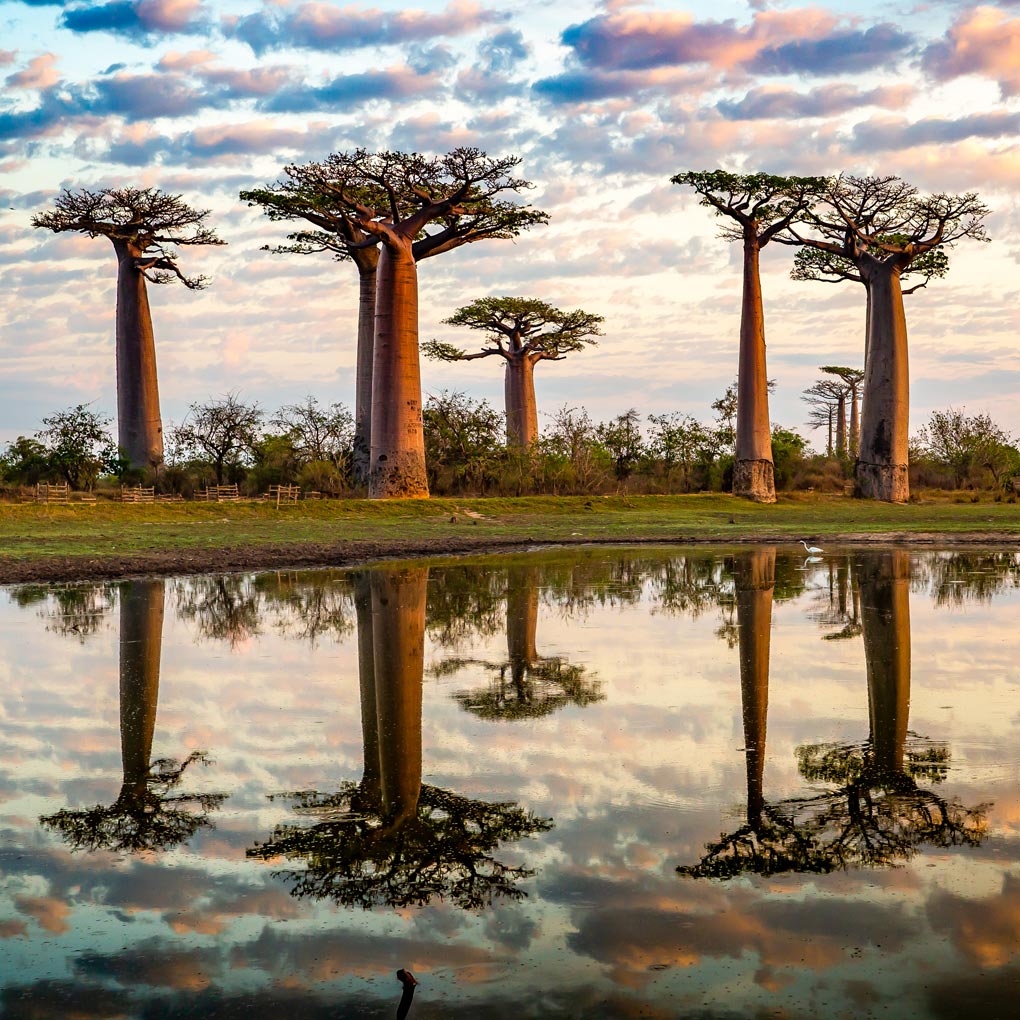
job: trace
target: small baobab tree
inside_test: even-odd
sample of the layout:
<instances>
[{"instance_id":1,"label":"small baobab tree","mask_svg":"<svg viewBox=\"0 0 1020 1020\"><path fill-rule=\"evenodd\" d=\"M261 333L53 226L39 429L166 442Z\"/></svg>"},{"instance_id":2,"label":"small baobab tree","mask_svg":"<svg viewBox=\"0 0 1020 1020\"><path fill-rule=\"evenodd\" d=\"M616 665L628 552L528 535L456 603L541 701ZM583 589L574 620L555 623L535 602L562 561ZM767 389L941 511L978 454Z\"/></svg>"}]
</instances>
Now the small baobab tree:
<instances>
[{"instance_id":1,"label":"small baobab tree","mask_svg":"<svg viewBox=\"0 0 1020 1020\"><path fill-rule=\"evenodd\" d=\"M760 251L802 217L825 184L824 178L775 176L763 173L745 175L718 170L681 172L671 177L672 183L693 188L702 204L715 210L716 214L731 221L719 231L723 239L743 242L743 279L738 370L737 419L733 492L760 502L775 502L775 490L768 405L764 318L759 267Z\"/></svg>"},{"instance_id":2,"label":"small baobab tree","mask_svg":"<svg viewBox=\"0 0 1020 1020\"><path fill-rule=\"evenodd\" d=\"M203 289L206 277L186 277L177 264L179 246L226 244L205 223L209 210L195 210L180 197L152 188L130 188L65 190L56 198L53 209L32 217L33 226L57 232L78 232L93 238L103 236L111 239L118 262L116 310L116 360L119 445L132 468L153 469L163 461L163 434L158 393L154 339L146 283L163 284L180 280L190 290Z\"/></svg>"},{"instance_id":3,"label":"small baobab tree","mask_svg":"<svg viewBox=\"0 0 1020 1020\"><path fill-rule=\"evenodd\" d=\"M858 177L843 175L827 183L824 194L809 216L810 231L792 224L781 241L816 249L829 256L832 270L850 262L855 273L845 279L859 278L867 289L868 309L860 441L856 471L856 494L863 497L902 503L909 498L908 462L909 384L907 328L903 304L902 276L925 255L950 248L963 239L988 240L983 224L989 210L975 193L920 195L915 187L895 177Z\"/></svg>"},{"instance_id":4,"label":"small baobab tree","mask_svg":"<svg viewBox=\"0 0 1020 1020\"><path fill-rule=\"evenodd\" d=\"M427 357L448 362L466 361L495 356L505 360L505 382L504 386L508 445L524 451L538 439L537 410L534 385L534 370L537 362L563 360L566 355L596 344L595 337L601 335L602 316L581 310L563 311L537 299L507 296L481 298L457 310L445 323L479 331L487 338L481 350L469 353L452 344L434 340L421 345Z\"/></svg>"},{"instance_id":5,"label":"small baobab tree","mask_svg":"<svg viewBox=\"0 0 1020 1020\"><path fill-rule=\"evenodd\" d=\"M847 389L847 394L850 404L850 410L848 430L845 447L841 447L842 453L846 453L851 457L856 457L858 451L860 430L859 421L859 390L864 377L864 370L844 366L829 365L820 367L822 372L836 377L843 382Z\"/></svg>"},{"instance_id":6,"label":"small baobab tree","mask_svg":"<svg viewBox=\"0 0 1020 1020\"><path fill-rule=\"evenodd\" d=\"M290 235L291 244L276 250L301 252L328 251L356 263L360 276L356 425L359 473L367 475L370 497L428 496L422 435L417 326L417 262L478 240L515 238L524 230L547 221L547 215L506 197L531 186L511 173L521 161L516 157L491 158L477 149L461 148L434 159L416 153L356 151L332 154L325 161L286 168L286 178L267 189L241 193L243 199L262 206L273 219L304 219L319 229Z\"/></svg>"},{"instance_id":7,"label":"small baobab tree","mask_svg":"<svg viewBox=\"0 0 1020 1020\"><path fill-rule=\"evenodd\" d=\"M837 423L841 416L845 426L845 402L849 391L844 385L832 380L821 380L804 390L801 399L809 406L808 423L812 429L827 428L826 457L841 456L845 453L845 431L841 436Z\"/></svg>"}]
</instances>

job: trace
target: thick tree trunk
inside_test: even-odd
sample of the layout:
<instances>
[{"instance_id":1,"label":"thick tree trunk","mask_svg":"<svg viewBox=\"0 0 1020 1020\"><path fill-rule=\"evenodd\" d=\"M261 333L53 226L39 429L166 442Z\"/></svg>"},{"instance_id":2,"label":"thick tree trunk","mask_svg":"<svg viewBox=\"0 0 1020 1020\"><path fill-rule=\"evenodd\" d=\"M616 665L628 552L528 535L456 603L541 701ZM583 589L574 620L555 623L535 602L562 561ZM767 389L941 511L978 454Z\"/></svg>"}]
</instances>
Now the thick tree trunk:
<instances>
[{"instance_id":1,"label":"thick tree trunk","mask_svg":"<svg viewBox=\"0 0 1020 1020\"><path fill-rule=\"evenodd\" d=\"M740 333L736 450L733 483L733 494L747 497L755 501L770 503L775 501L775 491L768 400L764 319L759 270L759 249L757 237L744 237L743 294Z\"/></svg>"},{"instance_id":2,"label":"thick tree trunk","mask_svg":"<svg viewBox=\"0 0 1020 1020\"><path fill-rule=\"evenodd\" d=\"M369 264L358 261L359 281L359 302L356 369L355 423L353 469L355 484L367 487L371 460L371 433L375 320L377 279L377 257Z\"/></svg>"},{"instance_id":3,"label":"thick tree trunk","mask_svg":"<svg viewBox=\"0 0 1020 1020\"><path fill-rule=\"evenodd\" d=\"M911 651L909 604L910 578L910 556L904 549L864 554L861 566L862 627L867 671L871 740L876 768L883 774L902 772L909 714Z\"/></svg>"},{"instance_id":4,"label":"thick tree trunk","mask_svg":"<svg viewBox=\"0 0 1020 1020\"><path fill-rule=\"evenodd\" d=\"M851 404L849 430L849 456L856 458L859 451L859 439L858 392L856 386L852 389L850 398Z\"/></svg>"},{"instance_id":5,"label":"thick tree trunk","mask_svg":"<svg viewBox=\"0 0 1020 1020\"><path fill-rule=\"evenodd\" d=\"M123 781L121 796L141 802L147 789L159 689L165 582L160 578L123 583L120 589L120 635L119 639L120 717Z\"/></svg>"},{"instance_id":6,"label":"thick tree trunk","mask_svg":"<svg viewBox=\"0 0 1020 1020\"><path fill-rule=\"evenodd\" d=\"M426 596L428 568L373 570L371 574L372 626L381 789L384 824L389 828L399 827L416 813L421 787L422 757L422 697Z\"/></svg>"},{"instance_id":7,"label":"thick tree trunk","mask_svg":"<svg viewBox=\"0 0 1020 1020\"><path fill-rule=\"evenodd\" d=\"M862 271L868 273L869 317L860 442L856 473L857 496L904 503L909 497L908 462L909 384L907 333L898 266L869 259Z\"/></svg>"},{"instance_id":8,"label":"thick tree trunk","mask_svg":"<svg viewBox=\"0 0 1020 1020\"><path fill-rule=\"evenodd\" d=\"M145 278L135 265L135 255L127 245L117 243L115 247L118 260L116 323L116 364L118 415L118 443L132 467L151 470L163 462L163 437L159 403L154 340Z\"/></svg>"},{"instance_id":9,"label":"thick tree trunk","mask_svg":"<svg viewBox=\"0 0 1020 1020\"><path fill-rule=\"evenodd\" d=\"M418 338L417 282L416 265L409 244L402 247L386 241L383 246L378 266L372 391L371 464L369 482L369 498L427 498L429 494L425 464Z\"/></svg>"},{"instance_id":10,"label":"thick tree trunk","mask_svg":"<svg viewBox=\"0 0 1020 1020\"><path fill-rule=\"evenodd\" d=\"M739 649L742 709L747 788L747 822L753 829L760 826L764 807L763 778L766 742L771 617L775 577L775 547L767 547L740 557L736 563L735 588Z\"/></svg>"},{"instance_id":11,"label":"thick tree trunk","mask_svg":"<svg viewBox=\"0 0 1020 1020\"><path fill-rule=\"evenodd\" d=\"M836 435L836 450L839 457L846 457L847 449L847 430L846 397L841 395L838 399L837 412Z\"/></svg>"},{"instance_id":12,"label":"thick tree trunk","mask_svg":"<svg viewBox=\"0 0 1020 1020\"><path fill-rule=\"evenodd\" d=\"M538 438L537 409L534 386L534 363L526 354L514 356L507 360L505 370L505 401L507 440L509 446L527 451Z\"/></svg>"}]
</instances>

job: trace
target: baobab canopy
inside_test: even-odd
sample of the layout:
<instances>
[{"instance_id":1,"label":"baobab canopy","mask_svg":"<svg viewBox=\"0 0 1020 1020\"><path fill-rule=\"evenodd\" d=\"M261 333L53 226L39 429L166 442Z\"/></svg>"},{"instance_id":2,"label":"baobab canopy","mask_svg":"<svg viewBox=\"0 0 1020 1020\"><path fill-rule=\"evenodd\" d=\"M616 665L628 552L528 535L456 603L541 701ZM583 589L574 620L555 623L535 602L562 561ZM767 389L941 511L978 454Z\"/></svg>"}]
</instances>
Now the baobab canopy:
<instances>
[{"instance_id":1,"label":"baobab canopy","mask_svg":"<svg viewBox=\"0 0 1020 1020\"><path fill-rule=\"evenodd\" d=\"M562 311L538 299L506 296L481 298L457 310L445 323L482 331L489 343L479 351L468 353L453 344L432 340L422 345L423 354L437 360L458 361L497 356L505 360L505 392L508 441L511 445L527 449L537 438L537 413L533 374L536 363L543 360L562 360L567 354L596 343L595 337L601 334L602 316L580 310Z\"/></svg>"},{"instance_id":2,"label":"baobab canopy","mask_svg":"<svg viewBox=\"0 0 1020 1020\"><path fill-rule=\"evenodd\" d=\"M33 226L57 232L73 231L93 237L104 236L112 241L118 261L116 321L116 348L119 446L133 468L147 470L163 461L163 442L153 334L146 283L162 284L179 281L192 291L203 288L207 278L186 276L177 265L177 246L226 244L204 222L209 210L195 210L180 197L151 188L130 188L64 191L56 198L53 210L33 216Z\"/></svg>"}]
</instances>

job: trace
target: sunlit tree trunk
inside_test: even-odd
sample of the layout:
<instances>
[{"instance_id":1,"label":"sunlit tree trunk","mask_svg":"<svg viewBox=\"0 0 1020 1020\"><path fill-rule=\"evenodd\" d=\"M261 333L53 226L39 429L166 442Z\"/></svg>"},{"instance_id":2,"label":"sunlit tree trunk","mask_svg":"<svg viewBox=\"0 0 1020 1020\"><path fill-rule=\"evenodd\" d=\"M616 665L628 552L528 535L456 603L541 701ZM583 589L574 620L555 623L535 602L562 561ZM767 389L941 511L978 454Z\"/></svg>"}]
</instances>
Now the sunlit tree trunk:
<instances>
[{"instance_id":1,"label":"sunlit tree trunk","mask_svg":"<svg viewBox=\"0 0 1020 1020\"><path fill-rule=\"evenodd\" d=\"M760 251L756 236L745 234L743 246L743 291L740 333L736 450L733 483L733 493L760 502L775 502L775 492L768 399L764 320L759 267Z\"/></svg>"},{"instance_id":2,"label":"sunlit tree trunk","mask_svg":"<svg viewBox=\"0 0 1020 1020\"><path fill-rule=\"evenodd\" d=\"M161 578L124 582L120 589L120 628L119 651L120 687L120 718L123 782L120 798L144 803L150 764L158 698L164 606L164 582Z\"/></svg>"},{"instance_id":3,"label":"sunlit tree trunk","mask_svg":"<svg viewBox=\"0 0 1020 1020\"><path fill-rule=\"evenodd\" d=\"M163 462L163 439L158 390L154 339L145 278L136 266L137 253L127 244L119 241L114 243L118 261L116 316L116 366L118 413L118 443L132 467L150 470Z\"/></svg>"},{"instance_id":4,"label":"sunlit tree trunk","mask_svg":"<svg viewBox=\"0 0 1020 1020\"><path fill-rule=\"evenodd\" d=\"M896 502L905 502L909 497L908 461L909 383L907 333L898 265L865 257L861 270L868 276L869 317L860 442L856 472L856 487L858 496Z\"/></svg>"},{"instance_id":5,"label":"sunlit tree trunk","mask_svg":"<svg viewBox=\"0 0 1020 1020\"><path fill-rule=\"evenodd\" d=\"M871 737L876 767L880 773L891 774L902 770L909 715L911 650L909 606L910 576L910 555L905 549L864 554L861 565L861 582L862 627L867 672Z\"/></svg>"},{"instance_id":6,"label":"sunlit tree trunk","mask_svg":"<svg viewBox=\"0 0 1020 1020\"><path fill-rule=\"evenodd\" d=\"M850 400L851 404L850 409L849 435L848 438L848 451L850 456L856 458L859 451L859 435L860 435L858 411L858 403L859 399L857 386L853 386L851 391Z\"/></svg>"},{"instance_id":7,"label":"sunlit tree trunk","mask_svg":"<svg viewBox=\"0 0 1020 1020\"><path fill-rule=\"evenodd\" d=\"M763 780L766 740L771 621L775 574L775 547L766 547L739 557L735 567L735 588L739 649L742 709L747 787L747 822L753 828L759 828L764 805Z\"/></svg>"},{"instance_id":8,"label":"sunlit tree trunk","mask_svg":"<svg viewBox=\"0 0 1020 1020\"><path fill-rule=\"evenodd\" d=\"M527 355L516 355L507 360L505 370L505 404L507 437L508 445L526 451L538 439L537 408L534 385L534 370L535 362Z\"/></svg>"},{"instance_id":9,"label":"sunlit tree trunk","mask_svg":"<svg viewBox=\"0 0 1020 1020\"><path fill-rule=\"evenodd\" d=\"M355 423L353 468L356 485L367 485L370 471L375 320L378 254L374 248L361 253L356 261L359 273L359 301L356 372Z\"/></svg>"},{"instance_id":10,"label":"sunlit tree trunk","mask_svg":"<svg viewBox=\"0 0 1020 1020\"><path fill-rule=\"evenodd\" d=\"M387 240L383 244L378 265L372 393L371 460L368 495L372 498L428 497L423 430L418 333L417 273L410 245Z\"/></svg>"},{"instance_id":11,"label":"sunlit tree trunk","mask_svg":"<svg viewBox=\"0 0 1020 1020\"><path fill-rule=\"evenodd\" d=\"M380 774L384 825L396 828L415 814L421 789L422 755L422 694L426 597L428 568L375 570L371 571L371 601Z\"/></svg>"},{"instance_id":12,"label":"sunlit tree trunk","mask_svg":"<svg viewBox=\"0 0 1020 1020\"><path fill-rule=\"evenodd\" d=\"M846 397L842 395L838 399L836 429L836 452L839 457L844 457L847 453L847 427L846 404Z\"/></svg>"}]
</instances>

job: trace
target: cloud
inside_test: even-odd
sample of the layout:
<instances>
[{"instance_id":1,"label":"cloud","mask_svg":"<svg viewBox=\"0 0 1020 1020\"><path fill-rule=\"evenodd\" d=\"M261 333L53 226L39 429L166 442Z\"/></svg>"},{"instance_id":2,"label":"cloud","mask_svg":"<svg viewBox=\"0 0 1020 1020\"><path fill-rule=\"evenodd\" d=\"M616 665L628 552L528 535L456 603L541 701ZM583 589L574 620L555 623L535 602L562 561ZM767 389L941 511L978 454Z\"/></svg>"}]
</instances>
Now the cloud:
<instances>
[{"instance_id":1,"label":"cloud","mask_svg":"<svg viewBox=\"0 0 1020 1020\"><path fill-rule=\"evenodd\" d=\"M864 30L841 30L819 39L799 39L762 50L744 66L749 71L765 74L832 74L853 73L889 66L897 57L909 55L913 45L913 37L891 24L883 23Z\"/></svg>"},{"instance_id":2,"label":"cloud","mask_svg":"<svg viewBox=\"0 0 1020 1020\"><path fill-rule=\"evenodd\" d=\"M282 14L265 9L257 13L237 18L223 18L223 28L226 35L246 42L257 55L271 49L303 48L327 51L337 51L384 45L390 45L463 34L488 24L506 20L508 15L487 9L469 0L453 0L444 10L435 14L412 10L389 12L350 6L341 8L323 2L306 2Z\"/></svg>"},{"instance_id":3,"label":"cloud","mask_svg":"<svg viewBox=\"0 0 1020 1020\"><path fill-rule=\"evenodd\" d=\"M201 0L111 0L107 3L75 6L64 11L60 23L72 32L83 33L101 31L124 36L143 43L153 41L153 37L170 34L199 32L207 30L209 22Z\"/></svg>"},{"instance_id":4,"label":"cloud","mask_svg":"<svg viewBox=\"0 0 1020 1020\"><path fill-rule=\"evenodd\" d=\"M901 118L880 118L858 123L853 130L851 149L857 153L905 149L923 145L940 145L957 142L970 138L997 138L1014 136L1020 132L1020 113L1000 112L973 115L956 119L930 118L914 121Z\"/></svg>"},{"instance_id":5,"label":"cloud","mask_svg":"<svg viewBox=\"0 0 1020 1020\"><path fill-rule=\"evenodd\" d=\"M945 38L930 44L923 53L922 67L936 80L945 81L968 74L984 75L997 81L1004 95L1012 96L1020 93L1020 18L1010 18L1002 11L990 6L981 6L962 13L950 28Z\"/></svg>"},{"instance_id":6,"label":"cloud","mask_svg":"<svg viewBox=\"0 0 1020 1020\"><path fill-rule=\"evenodd\" d=\"M59 75L56 70L57 56L52 53L44 53L32 59L26 68L9 76L5 81L6 87L14 89L46 89L56 84L59 80Z\"/></svg>"},{"instance_id":7,"label":"cloud","mask_svg":"<svg viewBox=\"0 0 1020 1020\"><path fill-rule=\"evenodd\" d=\"M296 85L282 89L260 106L264 111L295 113L322 110L332 111L342 104L357 104L377 100L405 99L435 92L439 84L435 77L416 73L412 68L406 65L339 76L322 85Z\"/></svg>"},{"instance_id":8,"label":"cloud","mask_svg":"<svg viewBox=\"0 0 1020 1020\"><path fill-rule=\"evenodd\" d=\"M833 83L802 93L784 87L764 86L750 89L741 100L722 100L715 107L725 118L732 120L748 120L777 118L790 119L833 116L871 105L892 108L903 108L912 98L916 91L909 85L879 87L868 91L861 91L856 86L840 83Z\"/></svg>"}]
</instances>

